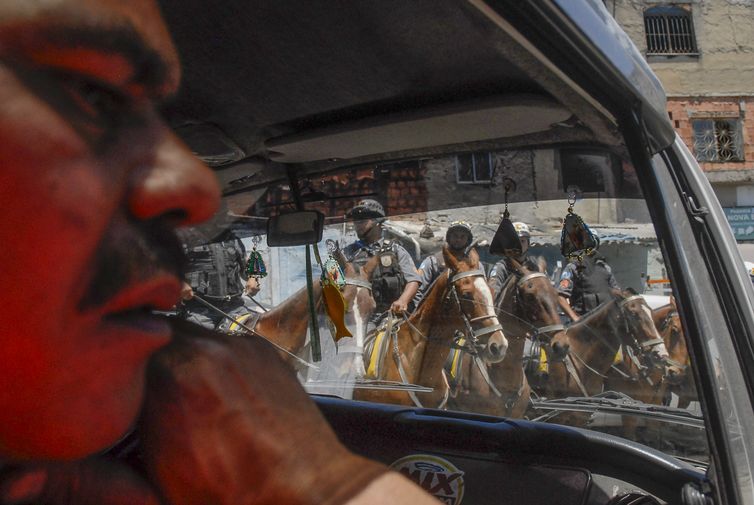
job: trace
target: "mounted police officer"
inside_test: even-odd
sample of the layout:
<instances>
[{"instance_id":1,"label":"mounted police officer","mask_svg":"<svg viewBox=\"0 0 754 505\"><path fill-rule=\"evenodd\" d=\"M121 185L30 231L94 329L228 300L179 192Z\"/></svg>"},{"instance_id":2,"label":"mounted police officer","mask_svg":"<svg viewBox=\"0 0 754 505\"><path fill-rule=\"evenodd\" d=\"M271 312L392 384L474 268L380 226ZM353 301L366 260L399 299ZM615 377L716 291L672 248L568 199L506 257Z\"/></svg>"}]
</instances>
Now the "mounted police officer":
<instances>
[{"instance_id":1,"label":"mounted police officer","mask_svg":"<svg viewBox=\"0 0 754 505\"><path fill-rule=\"evenodd\" d=\"M514 269L510 258L506 256L495 264L490 272L488 283L495 299L497 307L499 301L498 298L509 278L514 273ZM513 226L519 238L521 245L521 254L514 259L522 264L526 263L530 258L527 254L530 244L531 233L530 228L525 222L514 222Z\"/></svg>"},{"instance_id":2,"label":"mounted police officer","mask_svg":"<svg viewBox=\"0 0 754 505\"><path fill-rule=\"evenodd\" d=\"M361 201L348 213L348 217L353 218L356 232L359 240L344 248L343 253L347 261L363 266L371 256L380 255L380 261L372 276L373 295L377 306L375 314L381 314L389 309L398 313L406 312L413 308L412 300L422 281L409 254L400 244L383 238L382 223L386 217L384 209L380 203L369 198Z\"/></svg>"},{"instance_id":3,"label":"mounted police officer","mask_svg":"<svg viewBox=\"0 0 754 505\"><path fill-rule=\"evenodd\" d=\"M612 299L614 292L619 291L620 287L604 257L595 250L575 259L566 266L561 275L558 287L559 301L562 309L574 322L586 313L596 308L600 304Z\"/></svg>"},{"instance_id":4,"label":"mounted police officer","mask_svg":"<svg viewBox=\"0 0 754 505\"><path fill-rule=\"evenodd\" d=\"M247 292L256 293L259 289L255 279L249 279L246 273L246 251L242 241L231 232L227 232L219 241L196 246L183 246L188 259L188 266L182 295L186 319L211 329L215 329L223 323L225 318L221 313L205 305L194 296L197 295L230 316L238 316L247 312L243 296Z\"/></svg>"},{"instance_id":5,"label":"mounted police officer","mask_svg":"<svg viewBox=\"0 0 754 505\"><path fill-rule=\"evenodd\" d=\"M414 305L417 306L427 293L434 282L446 268L442 250L425 258L422 262L419 268L419 272L421 279L421 286L414 298ZM466 249L473 243L473 235L470 224L464 221L452 221L446 233L446 242L451 253L456 256L463 256Z\"/></svg>"}]
</instances>

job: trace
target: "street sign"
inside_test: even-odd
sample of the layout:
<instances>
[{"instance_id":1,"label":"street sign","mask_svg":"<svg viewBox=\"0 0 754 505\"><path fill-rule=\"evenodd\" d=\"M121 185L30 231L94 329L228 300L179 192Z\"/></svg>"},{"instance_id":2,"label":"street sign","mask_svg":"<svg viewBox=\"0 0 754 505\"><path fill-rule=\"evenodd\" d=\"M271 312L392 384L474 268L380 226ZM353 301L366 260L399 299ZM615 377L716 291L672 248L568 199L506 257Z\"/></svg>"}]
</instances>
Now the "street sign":
<instances>
[{"instance_id":1,"label":"street sign","mask_svg":"<svg viewBox=\"0 0 754 505\"><path fill-rule=\"evenodd\" d=\"M732 207L723 209L737 241L754 239L754 207Z\"/></svg>"}]
</instances>

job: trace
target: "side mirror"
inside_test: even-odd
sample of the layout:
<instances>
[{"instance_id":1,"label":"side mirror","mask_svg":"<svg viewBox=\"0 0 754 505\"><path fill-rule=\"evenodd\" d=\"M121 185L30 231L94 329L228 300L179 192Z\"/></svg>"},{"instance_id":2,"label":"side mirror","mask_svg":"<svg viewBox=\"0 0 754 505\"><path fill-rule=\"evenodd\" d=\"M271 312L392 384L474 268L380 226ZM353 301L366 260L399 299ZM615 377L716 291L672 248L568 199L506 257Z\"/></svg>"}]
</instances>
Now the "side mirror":
<instances>
[{"instance_id":1,"label":"side mirror","mask_svg":"<svg viewBox=\"0 0 754 505\"><path fill-rule=\"evenodd\" d=\"M325 215L318 211L299 211L290 213L283 214L270 218L267 225L267 244L272 247L283 247L316 244L322 240Z\"/></svg>"}]
</instances>

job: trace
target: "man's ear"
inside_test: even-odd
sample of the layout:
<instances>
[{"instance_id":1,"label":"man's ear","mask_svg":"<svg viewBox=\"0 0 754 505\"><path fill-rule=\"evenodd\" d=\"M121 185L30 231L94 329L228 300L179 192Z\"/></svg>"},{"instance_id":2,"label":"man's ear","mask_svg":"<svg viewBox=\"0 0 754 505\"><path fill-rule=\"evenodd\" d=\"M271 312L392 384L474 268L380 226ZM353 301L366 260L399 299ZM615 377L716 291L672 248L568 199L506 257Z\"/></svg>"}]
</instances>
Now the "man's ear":
<instances>
[{"instance_id":1,"label":"man's ear","mask_svg":"<svg viewBox=\"0 0 754 505\"><path fill-rule=\"evenodd\" d=\"M457 272L459 267L459 260L450 252L449 248L446 243L443 247L443 256L445 260L446 266L452 271Z\"/></svg>"}]
</instances>

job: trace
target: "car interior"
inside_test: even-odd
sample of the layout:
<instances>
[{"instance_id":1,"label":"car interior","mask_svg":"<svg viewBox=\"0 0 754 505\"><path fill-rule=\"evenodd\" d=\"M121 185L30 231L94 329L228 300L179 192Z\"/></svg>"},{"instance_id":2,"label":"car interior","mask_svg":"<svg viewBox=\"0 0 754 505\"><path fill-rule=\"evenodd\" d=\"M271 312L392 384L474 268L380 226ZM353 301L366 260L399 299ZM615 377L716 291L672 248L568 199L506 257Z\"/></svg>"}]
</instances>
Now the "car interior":
<instances>
[{"instance_id":1,"label":"car interior","mask_svg":"<svg viewBox=\"0 0 754 505\"><path fill-rule=\"evenodd\" d=\"M472 219L480 257L487 271L499 259L488 250L504 211L532 226L532 249L547 258L547 276L557 285L555 270L568 262L559 255L563 220L570 206L594 229L619 281L644 293L650 287L669 287L647 281L671 276L663 262L663 233L652 224L659 204L647 169L653 137L628 123L623 95L594 81L571 79L564 67L589 75L574 53L555 63L540 51L542 32L525 32L532 21L516 2L435 0L368 2L272 2L159 0L184 68L181 89L163 112L173 130L215 171L223 191L223 209L212 223L196 228L195 241L208 241L230 227L246 240L266 235L269 218L314 209L324 214L325 237L344 244L356 239L347 210L366 197L383 203L392 237L408 250L416 264L442 246L445 230L454 218ZM358 396L327 385L334 376L317 375L299 367L300 378L340 438L352 450L397 468L445 503L493 504L508 503L539 504L704 503L711 483L703 404L693 414L676 407L639 408L623 397L606 397L584 406L557 407L594 415L587 425L548 420L545 399L532 396L543 410L517 418L406 403L402 405L358 401ZM274 305L304 284L305 264L301 247L281 248L274 265L269 240L260 244L271 271L266 290L283 265L278 291L261 297L263 305ZM668 442L626 437L619 420L631 407L649 424L670 414L685 424L672 451ZM655 270L636 266L627 251L634 251ZM325 334L322 350L335 348ZM351 388L359 381L350 374Z\"/></svg>"}]
</instances>

